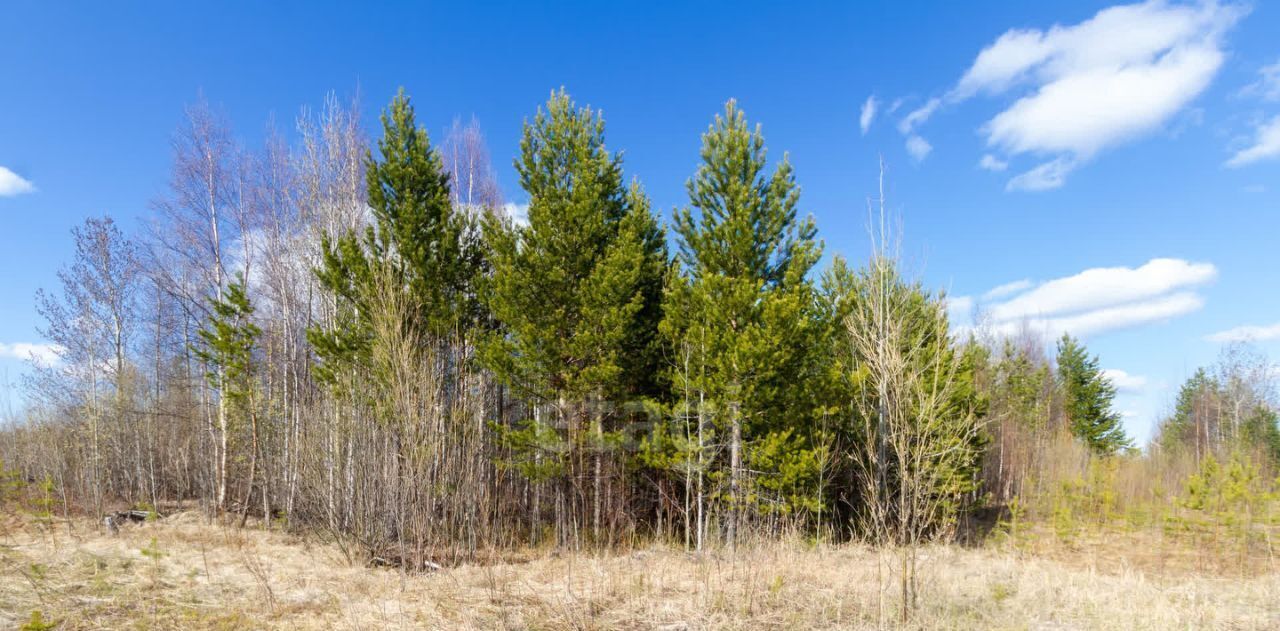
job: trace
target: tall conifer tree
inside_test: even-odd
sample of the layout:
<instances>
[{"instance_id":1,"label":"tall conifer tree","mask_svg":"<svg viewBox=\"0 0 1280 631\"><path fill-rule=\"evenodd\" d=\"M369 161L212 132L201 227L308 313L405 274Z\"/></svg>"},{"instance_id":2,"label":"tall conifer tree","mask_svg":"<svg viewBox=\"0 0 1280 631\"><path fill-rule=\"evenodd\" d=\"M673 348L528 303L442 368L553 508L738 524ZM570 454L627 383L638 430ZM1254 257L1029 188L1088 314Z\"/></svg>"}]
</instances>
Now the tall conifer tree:
<instances>
[{"instance_id":1,"label":"tall conifer tree","mask_svg":"<svg viewBox=\"0 0 1280 631\"><path fill-rule=\"evenodd\" d=\"M1132 441L1125 435L1120 416L1111 406L1116 393L1116 386L1101 372L1097 356L1090 356L1085 348L1073 337L1065 333L1058 343L1057 354L1058 376L1063 395L1066 412L1072 432L1092 449L1101 454L1112 454L1120 450L1132 447Z\"/></svg>"},{"instance_id":2,"label":"tall conifer tree","mask_svg":"<svg viewBox=\"0 0 1280 631\"><path fill-rule=\"evenodd\" d=\"M813 486L819 472L814 437L811 378L817 371L812 350L818 329L815 295L807 275L821 254L813 220L796 216L800 192L786 156L770 173L763 136L758 127L753 131L733 100L703 136L702 161L687 187L691 205L675 213L680 273L671 277L663 331L672 348L695 348L693 369L675 368L669 372L674 391L695 391L703 402L698 411L699 460L716 462L709 473L713 481L723 481L727 537L732 543L746 509L787 511L813 507L817 494ZM715 436L721 436L721 450L711 448ZM747 470L758 472L749 484Z\"/></svg>"},{"instance_id":3,"label":"tall conifer tree","mask_svg":"<svg viewBox=\"0 0 1280 631\"><path fill-rule=\"evenodd\" d=\"M569 482L593 476L592 519L598 533L601 518L601 461L607 427L625 416L617 405L632 396L650 394L654 383L655 340L666 255L663 235L650 211L649 201L639 186L624 183L621 156L605 148L603 117L588 107L579 108L561 88L525 127L516 166L522 187L529 197L528 226L492 219L486 229L493 271L486 299L500 330L491 336L482 353L498 377L534 402L535 418L515 440L526 459L561 459L548 475L567 474ZM560 431L548 432L542 410L552 411ZM580 502L587 492L570 483L571 501ZM594 473L583 472L590 458ZM547 474L546 466L526 467Z\"/></svg>"},{"instance_id":4,"label":"tall conifer tree","mask_svg":"<svg viewBox=\"0 0 1280 631\"><path fill-rule=\"evenodd\" d=\"M404 326L443 345L445 340L456 341L481 319L474 285L484 266L477 225L466 213L459 212L451 205L449 177L438 153L432 146L424 129L417 125L413 105L401 89L382 116L383 136L378 140L379 160L370 153L366 158L366 184L373 221L362 236L351 233L323 241L323 261L316 273L323 287L338 299L340 325L333 330L314 330L308 335L322 361L320 376L330 376L335 367L345 364L366 365L370 338L368 316L371 311L370 298L383 286L375 281L375 275L388 270L408 295L414 308Z\"/></svg>"}]
</instances>

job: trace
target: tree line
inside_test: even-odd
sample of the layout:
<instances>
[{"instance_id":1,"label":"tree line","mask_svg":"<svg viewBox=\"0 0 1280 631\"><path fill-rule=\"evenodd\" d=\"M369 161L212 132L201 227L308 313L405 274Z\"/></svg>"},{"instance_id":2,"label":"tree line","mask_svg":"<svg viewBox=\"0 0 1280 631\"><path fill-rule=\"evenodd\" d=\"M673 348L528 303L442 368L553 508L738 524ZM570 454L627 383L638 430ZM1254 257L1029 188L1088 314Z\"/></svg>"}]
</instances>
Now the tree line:
<instances>
[{"instance_id":1,"label":"tree line","mask_svg":"<svg viewBox=\"0 0 1280 631\"><path fill-rule=\"evenodd\" d=\"M695 549L788 532L907 545L962 534L984 507L1005 505L1035 485L1056 440L1071 440L1094 458L1138 457L1112 404L1116 389L1078 339L1063 335L1052 358L1034 334L1001 337L950 327L944 297L906 274L888 230L873 230L873 254L859 267L836 255L820 270L823 248L813 217L801 214L800 186L787 156L770 163L761 129L731 100L703 133L699 162L687 183L687 201L666 226L619 153L605 144L605 119L560 89L525 123L514 166L528 205L527 222L508 215L478 125L455 123L441 143L432 142L403 91L384 109L377 139L363 136L358 108L330 97L319 112L303 112L292 140L273 130L257 151L242 147L223 118L203 102L189 108L174 139L171 181L142 230L128 236L109 218L90 218L72 232L76 253L54 289L36 296L45 338L59 347L57 362L33 366L25 412L4 429L0 450L4 465L55 488L63 511L103 513L108 505L198 504L208 515L329 534L353 553L412 568L478 558L488 550L522 545L615 546L642 538L670 539ZM1261 443L1280 456L1274 405L1239 367L1191 378L1155 442L1159 450L1201 454Z\"/></svg>"}]
</instances>

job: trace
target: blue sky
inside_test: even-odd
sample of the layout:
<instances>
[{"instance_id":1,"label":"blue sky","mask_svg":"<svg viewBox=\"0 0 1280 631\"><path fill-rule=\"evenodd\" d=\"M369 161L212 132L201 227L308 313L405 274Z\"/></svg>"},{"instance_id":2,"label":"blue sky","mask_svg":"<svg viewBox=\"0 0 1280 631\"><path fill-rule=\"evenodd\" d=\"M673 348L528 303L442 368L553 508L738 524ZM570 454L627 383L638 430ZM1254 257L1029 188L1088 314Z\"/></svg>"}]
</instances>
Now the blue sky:
<instances>
[{"instance_id":1,"label":"blue sky","mask_svg":"<svg viewBox=\"0 0 1280 631\"><path fill-rule=\"evenodd\" d=\"M202 93L232 120L243 143L257 144L270 118L287 131L303 105L318 106L327 92L360 94L366 129L399 85L412 94L420 119L437 138L455 117L477 117L487 136L507 199L522 203L512 167L521 124L556 86L605 112L610 147L624 150L628 173L639 178L664 214L684 202L684 183L696 166L699 135L728 98L737 98L752 121L761 123L774 158L788 151L804 191L802 209L815 215L828 250L860 261L867 255L866 200L875 190L879 158L885 159L890 208L904 218L906 259L927 284L949 291L961 322L979 307L996 329L1025 321L1053 332L1067 327L1082 335L1105 367L1126 373L1119 403L1131 432L1143 440L1183 379L1244 327L1274 357L1280 345L1280 297L1275 288L1273 254L1280 221L1280 12L1274 4L942 3L556 3L553 7L512 3L225 3L200 9L169 3L20 3L0 14L0 305L0 369L16 380L39 323L32 299L37 287L51 287L71 252L69 230L89 215L108 213L130 228L146 218L167 183L171 136L186 104Z\"/></svg>"}]
</instances>

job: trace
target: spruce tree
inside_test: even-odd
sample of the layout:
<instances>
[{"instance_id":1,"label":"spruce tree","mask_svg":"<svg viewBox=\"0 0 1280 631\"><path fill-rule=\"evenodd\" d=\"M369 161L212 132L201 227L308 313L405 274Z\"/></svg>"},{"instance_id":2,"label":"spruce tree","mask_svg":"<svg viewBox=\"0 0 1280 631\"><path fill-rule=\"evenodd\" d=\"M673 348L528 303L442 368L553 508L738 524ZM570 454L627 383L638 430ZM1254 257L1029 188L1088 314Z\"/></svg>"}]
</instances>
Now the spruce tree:
<instances>
[{"instance_id":1,"label":"spruce tree","mask_svg":"<svg viewBox=\"0 0 1280 631\"><path fill-rule=\"evenodd\" d=\"M820 333L815 293L807 275L821 254L812 218L798 218L799 189L786 156L770 173L763 136L758 127L753 131L734 101L730 101L702 138L701 163L687 186L691 206L675 211L679 270L668 282L663 333L675 355L691 350L694 366L676 361L667 373L675 392L696 392L701 404L696 412L699 460L715 462L708 473L712 482L722 482L728 540L733 541L746 509L788 512L818 508L817 482L822 454L816 434L811 386L818 371L813 347ZM749 485L746 471L757 472ZM710 448L716 436L722 449Z\"/></svg>"},{"instance_id":2,"label":"spruce tree","mask_svg":"<svg viewBox=\"0 0 1280 631\"><path fill-rule=\"evenodd\" d=\"M528 226L517 226L506 220L490 219L485 228L493 270L485 296L499 329L484 343L483 358L501 380L534 402L535 418L509 440L523 459L559 459L571 483L589 475L594 478L592 521L598 532L601 519L601 461L608 431L626 416L620 404L633 397L651 395L654 387L655 340L666 259L664 240L642 188L624 183L621 156L605 148L603 116L588 107L578 108L563 89L554 93L532 121L525 124L516 166L522 187L529 197ZM560 432L547 433L542 410L552 410ZM587 495L582 489L571 488L571 499ZM585 474L588 454L596 471Z\"/></svg>"},{"instance_id":3,"label":"spruce tree","mask_svg":"<svg viewBox=\"0 0 1280 631\"><path fill-rule=\"evenodd\" d=\"M1132 442L1124 433L1120 414L1113 409L1112 404L1117 391L1115 385L1102 373L1097 356L1089 356L1087 350L1069 334L1064 333L1057 346L1058 378L1071 431L1097 453L1109 455L1132 447Z\"/></svg>"}]
</instances>

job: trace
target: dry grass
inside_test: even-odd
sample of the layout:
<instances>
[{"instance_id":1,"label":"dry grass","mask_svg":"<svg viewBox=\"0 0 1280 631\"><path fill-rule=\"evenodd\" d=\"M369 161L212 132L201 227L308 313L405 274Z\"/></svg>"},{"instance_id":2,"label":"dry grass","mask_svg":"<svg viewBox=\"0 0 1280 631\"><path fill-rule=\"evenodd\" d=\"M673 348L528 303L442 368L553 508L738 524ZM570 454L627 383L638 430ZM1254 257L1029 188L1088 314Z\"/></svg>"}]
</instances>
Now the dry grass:
<instances>
[{"instance_id":1,"label":"dry grass","mask_svg":"<svg viewBox=\"0 0 1280 631\"><path fill-rule=\"evenodd\" d=\"M896 604L888 555L866 547L776 543L699 557L664 548L601 556L540 554L527 563L454 567L432 575L407 576L393 569L372 569L348 564L337 548L278 533L213 527L189 513L125 529L118 536L97 534L89 524L79 522L73 535L64 523L49 529L11 518L0 542L0 628L18 628L37 610L64 629L139 628L257 628L324 629L416 628L662 629L861 628L893 625ZM1047 545L973 549L937 547L923 551L920 607L910 626L920 628L1153 628L1212 628L1259 629L1280 627L1280 574L1224 577L1153 564L1137 540L1090 550L1088 542L1052 554Z\"/></svg>"}]
</instances>

